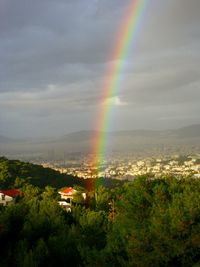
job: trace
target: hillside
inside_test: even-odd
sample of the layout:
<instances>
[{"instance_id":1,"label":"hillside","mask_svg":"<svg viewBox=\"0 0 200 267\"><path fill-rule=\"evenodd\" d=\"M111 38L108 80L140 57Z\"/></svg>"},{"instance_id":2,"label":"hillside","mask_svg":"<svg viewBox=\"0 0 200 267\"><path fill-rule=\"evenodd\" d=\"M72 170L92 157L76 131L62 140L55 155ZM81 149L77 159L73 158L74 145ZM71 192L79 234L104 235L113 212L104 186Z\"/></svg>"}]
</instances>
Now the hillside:
<instances>
[{"instance_id":1,"label":"hillside","mask_svg":"<svg viewBox=\"0 0 200 267\"><path fill-rule=\"evenodd\" d=\"M103 185L107 188L112 188L118 185L123 183L119 181L112 179L83 179L72 176L73 175L62 174L59 172L49 168L45 168L40 165L32 164L27 162L23 162L18 160L9 160L3 157L0 157L0 189L16 187L21 187L25 183L29 183L33 185L41 188L45 188L45 186L51 186L58 189L63 187L70 186L81 186L91 191L96 183Z\"/></svg>"},{"instance_id":2,"label":"hillside","mask_svg":"<svg viewBox=\"0 0 200 267\"><path fill-rule=\"evenodd\" d=\"M0 161L0 188L18 187L22 184L27 182L33 185L38 187L43 188L48 185L58 188L65 186L69 186L78 185L83 186L83 180L72 176L71 175L61 174L58 172L49 168L43 168L42 166L16 160L9 160L1 156Z\"/></svg>"},{"instance_id":3,"label":"hillside","mask_svg":"<svg viewBox=\"0 0 200 267\"><path fill-rule=\"evenodd\" d=\"M173 150L173 152L179 151L183 153L187 152L191 154L194 149L198 149L198 145L200 144L200 124L197 124L177 129L161 130L149 130L145 129L128 131L122 131L110 132L106 134L109 140L107 146L108 151L120 153L129 152L149 153L153 151L160 150L158 151L169 149ZM60 138L36 140L16 141L11 141L7 140L6 143L4 138L0 139L0 154L6 155L25 154L31 155L31 153L46 156L53 150L55 158L63 157L63 154L83 153L87 153L91 151L91 145L94 139L99 133L95 131L81 131L79 132L71 133L60 137Z\"/></svg>"}]
</instances>

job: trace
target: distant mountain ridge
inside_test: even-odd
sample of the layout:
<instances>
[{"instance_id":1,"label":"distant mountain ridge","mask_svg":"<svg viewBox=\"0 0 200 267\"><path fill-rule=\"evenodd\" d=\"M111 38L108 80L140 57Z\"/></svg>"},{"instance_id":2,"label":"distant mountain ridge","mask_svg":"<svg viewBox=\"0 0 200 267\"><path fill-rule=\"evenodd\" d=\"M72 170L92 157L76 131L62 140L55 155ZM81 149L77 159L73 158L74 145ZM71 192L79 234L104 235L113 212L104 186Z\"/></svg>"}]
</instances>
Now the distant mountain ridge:
<instances>
[{"instance_id":1,"label":"distant mountain ridge","mask_svg":"<svg viewBox=\"0 0 200 267\"><path fill-rule=\"evenodd\" d=\"M14 142L17 140L11 139L13 138L6 137L2 135L0 135L0 143L7 143Z\"/></svg>"},{"instance_id":2,"label":"distant mountain ridge","mask_svg":"<svg viewBox=\"0 0 200 267\"><path fill-rule=\"evenodd\" d=\"M173 131L181 138L199 138L200 136L200 124L196 124L194 125L180 128L176 130Z\"/></svg>"},{"instance_id":3,"label":"distant mountain ridge","mask_svg":"<svg viewBox=\"0 0 200 267\"><path fill-rule=\"evenodd\" d=\"M84 131L80 131L67 134L55 140L60 141L70 141L72 142L81 141L79 140L84 141L88 141L88 139L91 139L100 134L98 133L100 132L93 130L89 131L83 130Z\"/></svg>"},{"instance_id":4,"label":"distant mountain ridge","mask_svg":"<svg viewBox=\"0 0 200 267\"><path fill-rule=\"evenodd\" d=\"M176 129L162 130L150 130L146 129L136 130L128 130L104 133L108 138L108 142L107 146L109 151L115 151L119 152L130 151L144 151L142 152L148 151L162 147L188 147L188 148L200 145L200 124L196 124ZM37 152L41 153L49 151L56 151L69 154L72 153L86 153L90 152L93 142L97 136L103 134L103 132L99 133L98 131L81 131L77 132L71 133L62 136L58 138L51 139L47 138L42 140L16 140L2 136L0 136L0 151L13 152L20 152L27 151L31 153L36 153Z\"/></svg>"},{"instance_id":5,"label":"distant mountain ridge","mask_svg":"<svg viewBox=\"0 0 200 267\"><path fill-rule=\"evenodd\" d=\"M183 127L177 129L159 130L141 129L131 130L127 130L111 132L107 132L106 135L109 136L141 136L148 137L170 135L178 137L186 137L184 138L193 137L200 137L200 124L194 124L196 125L192 125ZM84 131L86 130L67 134L64 136L56 140L69 140L67 141L87 140L101 134L104 132L98 133L100 132L92 130L90 131Z\"/></svg>"}]
</instances>

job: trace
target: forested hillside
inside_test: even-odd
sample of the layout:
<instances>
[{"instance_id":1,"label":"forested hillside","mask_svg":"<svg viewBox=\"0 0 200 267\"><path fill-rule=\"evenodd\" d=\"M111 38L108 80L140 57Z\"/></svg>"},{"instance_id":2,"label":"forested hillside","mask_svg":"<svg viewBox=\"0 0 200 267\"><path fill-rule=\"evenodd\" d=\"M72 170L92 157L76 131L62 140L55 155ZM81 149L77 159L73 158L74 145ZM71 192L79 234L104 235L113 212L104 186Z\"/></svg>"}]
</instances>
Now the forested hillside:
<instances>
[{"instance_id":1,"label":"forested hillside","mask_svg":"<svg viewBox=\"0 0 200 267\"><path fill-rule=\"evenodd\" d=\"M24 183L29 183L33 185L38 187L43 188L48 185L58 188L65 186L83 185L83 181L80 179L69 175L63 174L49 168L43 168L42 166L16 160L9 160L1 156L0 161L0 189L4 188L13 187L20 187Z\"/></svg>"},{"instance_id":2,"label":"forested hillside","mask_svg":"<svg viewBox=\"0 0 200 267\"><path fill-rule=\"evenodd\" d=\"M72 212L68 213L57 204L58 191L49 186L42 190L30 184L24 184L21 188L23 195L18 199L17 203L6 207L1 207L0 218L0 267L46 267L63 266L104 267L165 266L169 267L174 266L200 266L200 181L191 177L179 179L172 178L152 179L145 177L140 177L131 182L127 182L120 186L110 190L96 184L95 190L88 192L89 200L86 204L73 203Z\"/></svg>"},{"instance_id":3,"label":"forested hillside","mask_svg":"<svg viewBox=\"0 0 200 267\"><path fill-rule=\"evenodd\" d=\"M18 160L9 160L4 157L0 157L0 189L5 189L14 187L19 188L23 186L24 184L28 183L43 189L47 186L51 186L58 189L62 187L71 186L76 186L74 185L85 187L86 189L90 188L91 190L94 184L101 184L108 188L114 187L123 182L112 179L108 180L109 179L85 179L85 180L72 176L73 175L62 174L59 172L49 168L45 168L40 165L32 164L27 162L23 162Z\"/></svg>"}]
</instances>

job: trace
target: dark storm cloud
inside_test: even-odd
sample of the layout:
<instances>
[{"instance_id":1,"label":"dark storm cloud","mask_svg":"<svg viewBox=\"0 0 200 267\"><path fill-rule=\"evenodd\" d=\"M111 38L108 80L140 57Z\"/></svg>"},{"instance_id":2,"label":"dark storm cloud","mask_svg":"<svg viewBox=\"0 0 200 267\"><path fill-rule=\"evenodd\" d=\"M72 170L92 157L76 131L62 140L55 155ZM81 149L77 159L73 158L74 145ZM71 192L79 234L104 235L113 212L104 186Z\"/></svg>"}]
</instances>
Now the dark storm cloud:
<instances>
[{"instance_id":1,"label":"dark storm cloud","mask_svg":"<svg viewBox=\"0 0 200 267\"><path fill-rule=\"evenodd\" d=\"M119 26L130 2L129 0L17 0L1 0L0 5L0 121L4 133L15 132L20 135L20 129L23 131L23 125L27 124L33 130L29 121L34 125L38 124L43 130L43 134L56 124L60 129L68 131L79 129L85 124L85 128L92 128L91 122L95 113L95 108L98 108L102 85L110 58L110 54L116 38ZM167 1L153 0L147 3L147 8L140 26L140 31L134 47L130 52L127 61L127 68L123 70L124 82L117 98L119 103L125 103L129 105L119 105L120 113L123 123L119 121L119 127L128 127L131 114L138 114L134 124L139 126L151 119L146 117L145 107L151 109L156 118L152 124L156 125L157 122L171 117L170 110L174 112L174 117L180 118L182 110L182 118L188 116L187 123L197 120L194 112L200 111L197 105L199 96L200 74L200 58L199 47L200 39L199 18L200 0L171 0ZM55 116L60 117L55 124ZM71 119L73 115L77 125ZM17 130L17 122L21 128ZM65 123L69 127L64 127Z\"/></svg>"},{"instance_id":2,"label":"dark storm cloud","mask_svg":"<svg viewBox=\"0 0 200 267\"><path fill-rule=\"evenodd\" d=\"M80 64L85 64L85 68L94 68L86 65L99 62L104 62L108 55L109 48L112 43L112 32L116 30L115 24L118 18L112 17L111 13L118 14L118 5L112 1L106 4L106 1L84 1L80 0L76 1L25 1L25 0L1 2L2 15L0 18L0 32L1 40L0 49L1 57L4 63L1 67L1 85L0 89L3 90L25 89L45 86L49 83L62 82L67 82L71 79L80 80L79 72L76 77L72 78L78 72ZM77 69L73 65L73 75L70 74L72 65L78 64ZM89 76L83 74L86 80ZM95 13L99 14L94 17Z\"/></svg>"}]
</instances>

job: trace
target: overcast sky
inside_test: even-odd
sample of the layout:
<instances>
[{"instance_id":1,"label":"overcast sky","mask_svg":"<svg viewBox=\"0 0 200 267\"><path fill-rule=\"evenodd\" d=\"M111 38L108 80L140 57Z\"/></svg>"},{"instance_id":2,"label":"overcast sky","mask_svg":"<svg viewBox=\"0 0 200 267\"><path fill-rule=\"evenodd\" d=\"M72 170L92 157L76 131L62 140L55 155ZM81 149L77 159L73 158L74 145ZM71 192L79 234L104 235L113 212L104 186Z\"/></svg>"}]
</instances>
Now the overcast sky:
<instances>
[{"instance_id":1,"label":"overcast sky","mask_svg":"<svg viewBox=\"0 0 200 267\"><path fill-rule=\"evenodd\" d=\"M98 110L102 104L99 103L102 90L102 84L105 79L108 66L111 59L111 54L121 24L126 15L127 8L131 0L0 0L0 134L12 137L33 137L62 135L74 131L94 129L94 121ZM154 129L173 128L200 122L200 0L149 0L141 21L138 35L126 60L126 67L123 73L123 80L119 93L112 101L114 111L113 130L136 129L141 128Z\"/></svg>"}]
</instances>

